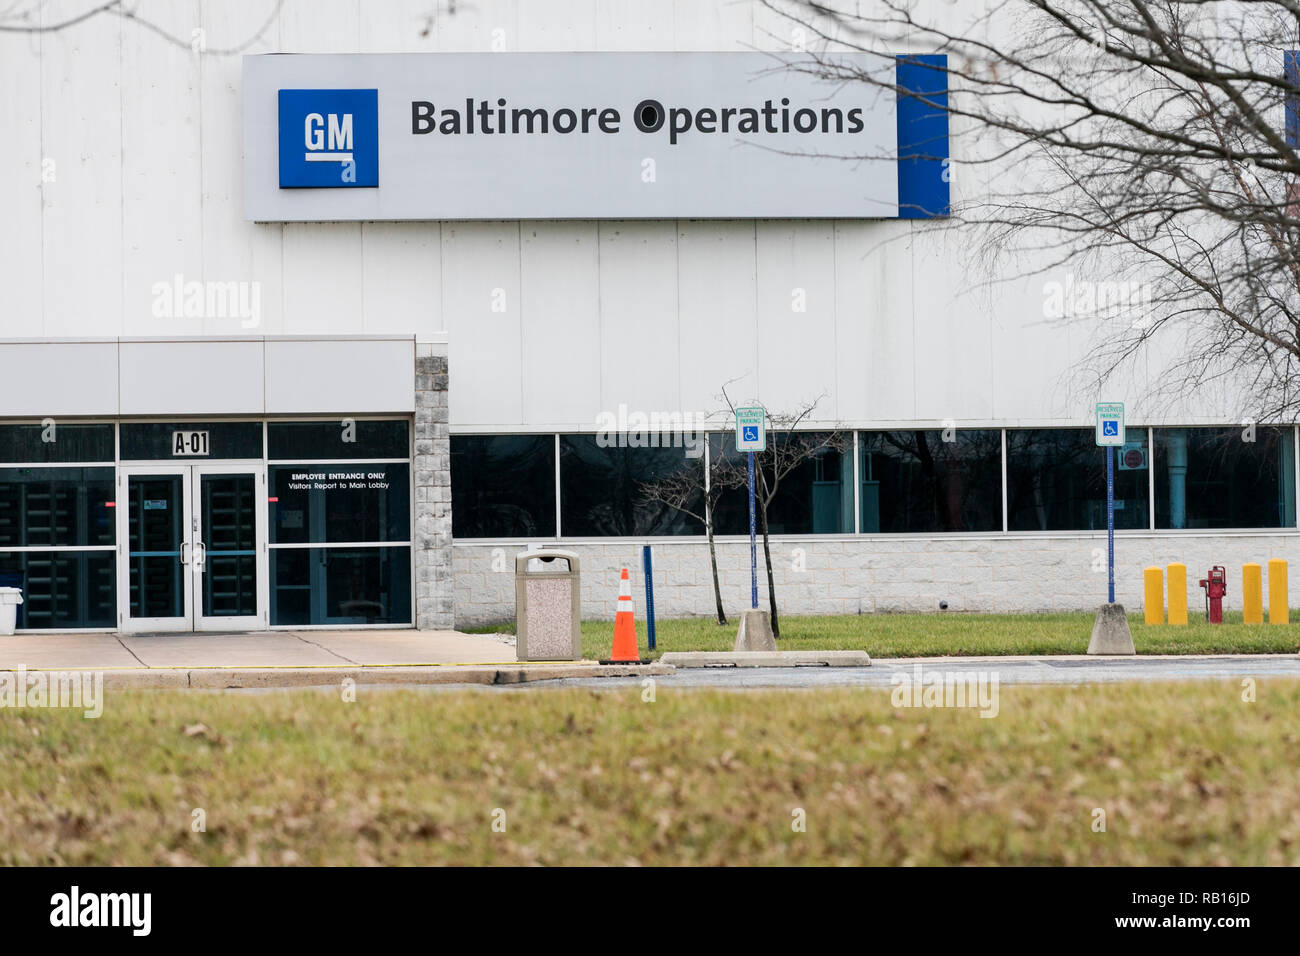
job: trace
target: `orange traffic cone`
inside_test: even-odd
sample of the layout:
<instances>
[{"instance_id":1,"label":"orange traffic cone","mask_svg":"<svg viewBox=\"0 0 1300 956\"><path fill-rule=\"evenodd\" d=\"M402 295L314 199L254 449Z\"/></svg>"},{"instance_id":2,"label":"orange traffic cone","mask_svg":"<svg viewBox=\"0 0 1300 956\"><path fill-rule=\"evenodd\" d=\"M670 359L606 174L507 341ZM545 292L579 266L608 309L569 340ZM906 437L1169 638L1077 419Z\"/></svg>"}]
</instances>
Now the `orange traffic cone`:
<instances>
[{"instance_id":1,"label":"orange traffic cone","mask_svg":"<svg viewBox=\"0 0 1300 956\"><path fill-rule=\"evenodd\" d=\"M630 580L627 568L622 568L612 648L609 660L600 663L643 663L639 655L634 620Z\"/></svg>"}]
</instances>

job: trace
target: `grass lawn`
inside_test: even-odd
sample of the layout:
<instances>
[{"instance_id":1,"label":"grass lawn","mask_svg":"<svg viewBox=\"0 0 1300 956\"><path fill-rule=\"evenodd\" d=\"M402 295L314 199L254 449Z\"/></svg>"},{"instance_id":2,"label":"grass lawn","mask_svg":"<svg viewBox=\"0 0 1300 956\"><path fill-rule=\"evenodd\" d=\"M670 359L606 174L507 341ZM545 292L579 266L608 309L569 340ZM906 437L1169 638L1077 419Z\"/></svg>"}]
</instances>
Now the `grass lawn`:
<instances>
[{"instance_id":1,"label":"grass lawn","mask_svg":"<svg viewBox=\"0 0 1300 956\"><path fill-rule=\"evenodd\" d=\"M8 758L0 796L0 864L420 864L624 864L1300 864L1300 681L1261 681L1256 702L1244 703L1237 681L1001 688L1000 715L984 720L968 709L894 709L888 690L721 692L659 689L656 703L643 703L641 689L415 692L362 690L355 704L322 692L235 694L156 691L112 694L99 721L65 709L0 711L0 749ZM206 813L206 832L192 831L193 809ZM806 813L806 833L791 829L797 809ZM1105 810L1106 832L1093 832L1096 809ZM491 829L497 809L504 811L505 833Z\"/></svg>"},{"instance_id":2,"label":"grass lawn","mask_svg":"<svg viewBox=\"0 0 1300 956\"><path fill-rule=\"evenodd\" d=\"M799 650L863 649L873 657L954 656L1032 654L1085 654L1094 618L1091 613L1005 614L880 614L781 618L780 649ZM1136 652L1148 654L1300 653L1300 612L1293 611L1290 626L1244 625L1240 613L1226 615L1226 624L1212 626L1193 613L1188 627L1146 626L1140 614L1129 616ZM643 655L655 658L666 651L729 650L734 646L737 620L723 628L707 617L656 621L656 651L648 652L645 622L638 614L637 631ZM612 621L587 621L582 624L584 656L592 660L608 657L612 641ZM477 630L513 633L514 621Z\"/></svg>"}]
</instances>

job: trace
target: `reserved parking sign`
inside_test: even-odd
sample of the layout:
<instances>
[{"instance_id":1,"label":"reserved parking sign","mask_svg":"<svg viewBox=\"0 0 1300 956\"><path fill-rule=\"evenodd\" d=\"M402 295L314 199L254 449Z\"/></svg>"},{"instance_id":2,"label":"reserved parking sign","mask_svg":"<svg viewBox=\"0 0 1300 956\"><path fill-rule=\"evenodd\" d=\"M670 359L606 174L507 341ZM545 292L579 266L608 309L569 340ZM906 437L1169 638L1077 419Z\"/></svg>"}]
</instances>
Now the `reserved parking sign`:
<instances>
[{"instance_id":1,"label":"reserved parking sign","mask_svg":"<svg viewBox=\"0 0 1300 956\"><path fill-rule=\"evenodd\" d=\"M1124 403L1097 403L1096 408L1096 445L1104 447L1122 447L1125 443Z\"/></svg>"}]
</instances>

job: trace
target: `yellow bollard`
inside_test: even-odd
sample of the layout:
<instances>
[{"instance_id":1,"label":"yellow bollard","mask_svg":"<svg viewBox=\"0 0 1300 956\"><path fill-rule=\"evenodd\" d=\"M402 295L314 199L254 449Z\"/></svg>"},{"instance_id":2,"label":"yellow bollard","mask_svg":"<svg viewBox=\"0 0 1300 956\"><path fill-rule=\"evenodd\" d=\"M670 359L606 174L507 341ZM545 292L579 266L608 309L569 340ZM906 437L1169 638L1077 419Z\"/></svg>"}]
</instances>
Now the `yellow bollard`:
<instances>
[{"instance_id":1,"label":"yellow bollard","mask_svg":"<svg viewBox=\"0 0 1300 956\"><path fill-rule=\"evenodd\" d=\"M1283 559L1270 559L1268 563L1269 617L1269 624L1287 624L1289 619L1288 582L1288 569L1287 562Z\"/></svg>"},{"instance_id":2,"label":"yellow bollard","mask_svg":"<svg viewBox=\"0 0 1300 956\"><path fill-rule=\"evenodd\" d=\"M1164 604L1163 571L1158 567L1149 567L1144 570L1144 601L1145 621L1146 625L1160 625L1164 623Z\"/></svg>"},{"instance_id":3,"label":"yellow bollard","mask_svg":"<svg viewBox=\"0 0 1300 956\"><path fill-rule=\"evenodd\" d=\"M1242 571L1243 588L1242 592L1243 608L1243 622L1247 624L1259 624L1263 623L1262 601L1261 564L1251 562L1244 564Z\"/></svg>"},{"instance_id":4,"label":"yellow bollard","mask_svg":"<svg viewBox=\"0 0 1300 956\"><path fill-rule=\"evenodd\" d=\"M1186 579L1186 565L1178 562L1167 565L1168 597L1168 621L1170 625L1184 626L1188 625L1188 605Z\"/></svg>"}]
</instances>

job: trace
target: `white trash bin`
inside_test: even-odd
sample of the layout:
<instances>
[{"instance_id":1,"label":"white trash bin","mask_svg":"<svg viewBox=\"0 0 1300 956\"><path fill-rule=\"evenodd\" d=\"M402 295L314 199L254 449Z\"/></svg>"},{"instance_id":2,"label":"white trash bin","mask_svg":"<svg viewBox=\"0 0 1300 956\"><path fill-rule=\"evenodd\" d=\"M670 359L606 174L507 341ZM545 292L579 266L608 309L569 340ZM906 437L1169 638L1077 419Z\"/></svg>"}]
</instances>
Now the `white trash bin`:
<instances>
[{"instance_id":1,"label":"white trash bin","mask_svg":"<svg viewBox=\"0 0 1300 956\"><path fill-rule=\"evenodd\" d=\"M14 635L16 628L17 606L23 603L22 589L11 587L0 587L0 635Z\"/></svg>"}]
</instances>

